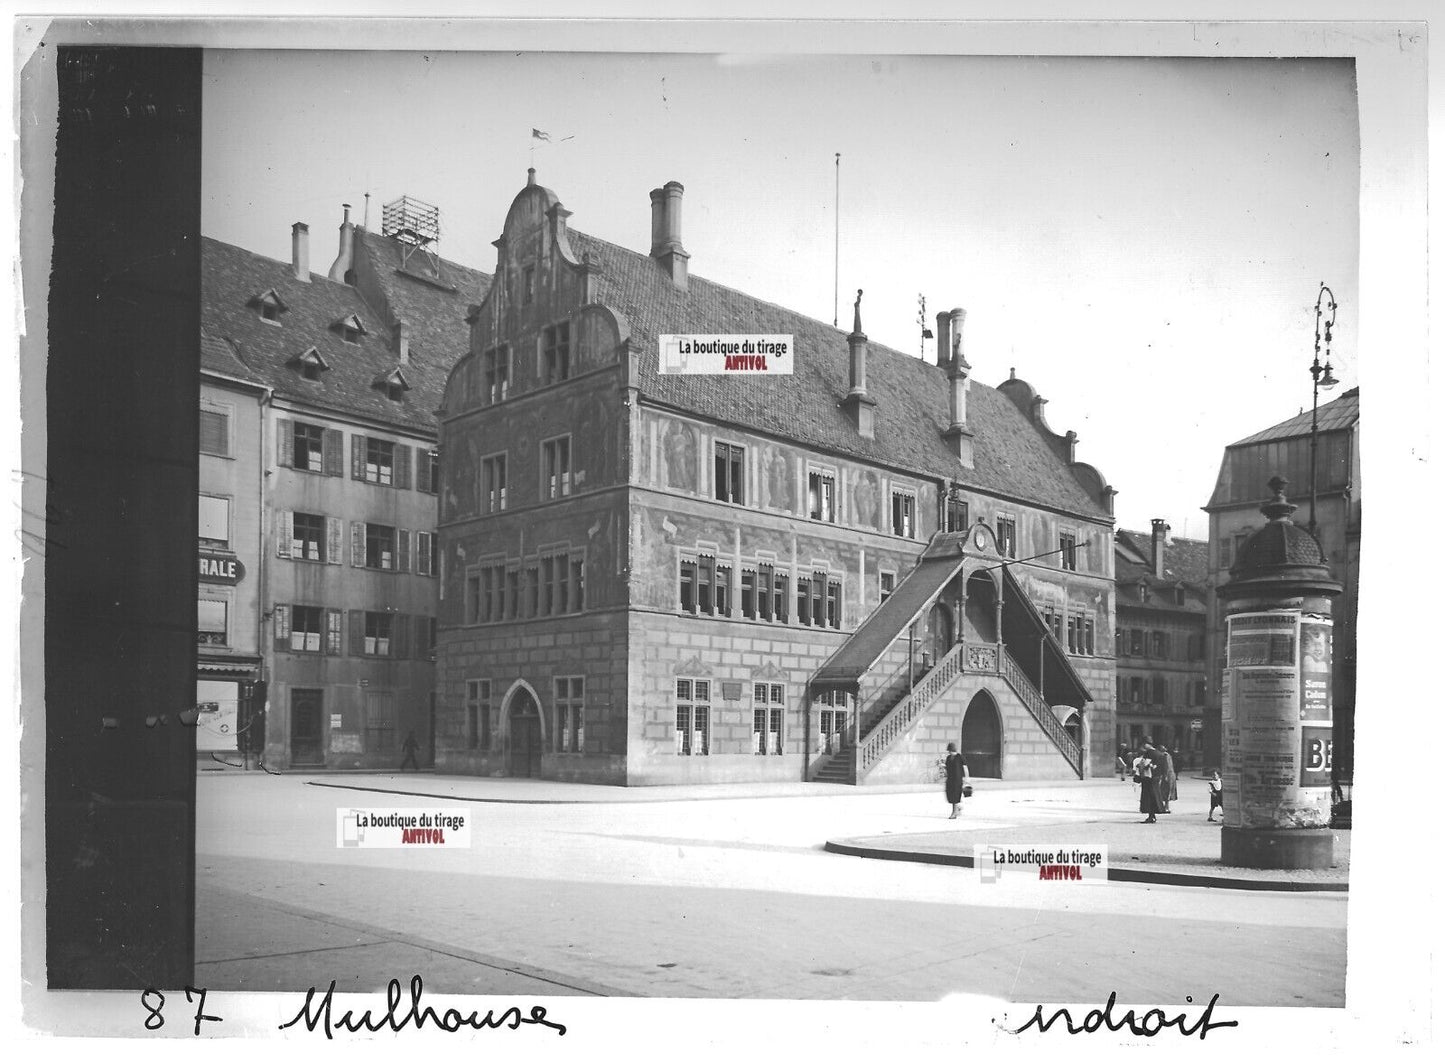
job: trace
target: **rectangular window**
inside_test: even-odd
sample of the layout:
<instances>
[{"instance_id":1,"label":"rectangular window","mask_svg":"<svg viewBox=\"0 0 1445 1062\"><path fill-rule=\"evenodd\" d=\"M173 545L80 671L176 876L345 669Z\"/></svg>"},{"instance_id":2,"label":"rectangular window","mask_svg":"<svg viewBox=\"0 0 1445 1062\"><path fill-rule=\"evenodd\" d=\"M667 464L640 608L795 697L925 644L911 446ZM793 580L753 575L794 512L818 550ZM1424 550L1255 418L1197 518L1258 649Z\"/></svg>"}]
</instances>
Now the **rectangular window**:
<instances>
[{"instance_id":1,"label":"rectangular window","mask_svg":"<svg viewBox=\"0 0 1445 1062\"><path fill-rule=\"evenodd\" d=\"M1167 703L1169 699L1168 693L1167 680L1164 676L1155 676L1153 679L1153 698L1151 703L1162 705Z\"/></svg>"},{"instance_id":2,"label":"rectangular window","mask_svg":"<svg viewBox=\"0 0 1445 1062\"><path fill-rule=\"evenodd\" d=\"M506 573L506 610L508 619L518 619L521 613L521 571L516 568L511 568Z\"/></svg>"},{"instance_id":3,"label":"rectangular window","mask_svg":"<svg viewBox=\"0 0 1445 1062\"><path fill-rule=\"evenodd\" d=\"M782 720L785 698L783 685L776 683L753 683L753 754L758 755L782 755Z\"/></svg>"},{"instance_id":4,"label":"rectangular window","mask_svg":"<svg viewBox=\"0 0 1445 1062\"><path fill-rule=\"evenodd\" d=\"M392 655L393 616L387 613L367 612L365 616L363 654L383 657Z\"/></svg>"},{"instance_id":5,"label":"rectangular window","mask_svg":"<svg viewBox=\"0 0 1445 1062\"><path fill-rule=\"evenodd\" d=\"M715 443L715 497L720 500L744 505L743 474L743 448L725 443Z\"/></svg>"},{"instance_id":6,"label":"rectangular window","mask_svg":"<svg viewBox=\"0 0 1445 1062\"><path fill-rule=\"evenodd\" d=\"M831 579L827 584L826 593L826 614L827 626L839 630L841 626L841 609L842 591L841 582Z\"/></svg>"},{"instance_id":7,"label":"rectangular window","mask_svg":"<svg viewBox=\"0 0 1445 1062\"><path fill-rule=\"evenodd\" d=\"M322 608L296 605L290 608L290 649L295 652L321 652L325 618Z\"/></svg>"},{"instance_id":8,"label":"rectangular window","mask_svg":"<svg viewBox=\"0 0 1445 1062\"><path fill-rule=\"evenodd\" d=\"M322 561L326 556L327 522L325 516L297 512L292 515L291 558L312 561Z\"/></svg>"},{"instance_id":9,"label":"rectangular window","mask_svg":"<svg viewBox=\"0 0 1445 1062\"><path fill-rule=\"evenodd\" d=\"M396 570L398 566L397 561L397 529L388 526L366 523L365 528L365 567L380 570Z\"/></svg>"},{"instance_id":10,"label":"rectangular window","mask_svg":"<svg viewBox=\"0 0 1445 1062\"><path fill-rule=\"evenodd\" d=\"M585 678L578 676L554 678L555 752L583 752L584 730L583 722L585 697Z\"/></svg>"},{"instance_id":11,"label":"rectangular window","mask_svg":"<svg viewBox=\"0 0 1445 1062\"><path fill-rule=\"evenodd\" d=\"M695 614L730 616L732 611L731 586L731 566L717 564L714 557L704 555L695 560L681 561L679 595L680 606L683 611Z\"/></svg>"},{"instance_id":12,"label":"rectangular window","mask_svg":"<svg viewBox=\"0 0 1445 1062\"><path fill-rule=\"evenodd\" d=\"M544 384L551 384L568 379L570 372L570 327L567 321L543 329L543 355L542 378Z\"/></svg>"},{"instance_id":13,"label":"rectangular window","mask_svg":"<svg viewBox=\"0 0 1445 1062\"><path fill-rule=\"evenodd\" d=\"M526 618L532 618L539 615L538 609L540 593L540 581L538 565L531 565L526 568L524 573L523 604Z\"/></svg>"},{"instance_id":14,"label":"rectangular window","mask_svg":"<svg viewBox=\"0 0 1445 1062\"><path fill-rule=\"evenodd\" d=\"M1142 676L1132 676L1129 681L1130 683L1130 702L1135 704L1144 702L1144 682Z\"/></svg>"},{"instance_id":15,"label":"rectangular window","mask_svg":"<svg viewBox=\"0 0 1445 1062\"><path fill-rule=\"evenodd\" d=\"M542 445L543 493L544 498L555 499L570 495L572 480L570 457L570 435L558 438L544 441Z\"/></svg>"},{"instance_id":16,"label":"rectangular window","mask_svg":"<svg viewBox=\"0 0 1445 1062\"><path fill-rule=\"evenodd\" d=\"M319 426L294 421L292 431L292 468L319 473L324 472L324 429Z\"/></svg>"},{"instance_id":17,"label":"rectangular window","mask_svg":"<svg viewBox=\"0 0 1445 1062\"><path fill-rule=\"evenodd\" d=\"M230 456L230 413L212 409L200 409L199 414L199 452L224 457Z\"/></svg>"},{"instance_id":18,"label":"rectangular window","mask_svg":"<svg viewBox=\"0 0 1445 1062\"><path fill-rule=\"evenodd\" d=\"M1144 632L1138 629L1129 629L1129 655L1140 656L1144 655L1145 650L1144 639Z\"/></svg>"},{"instance_id":19,"label":"rectangular window","mask_svg":"<svg viewBox=\"0 0 1445 1062\"><path fill-rule=\"evenodd\" d=\"M1081 617L1070 615L1067 621L1067 651L1071 654L1079 654L1082 640Z\"/></svg>"},{"instance_id":20,"label":"rectangular window","mask_svg":"<svg viewBox=\"0 0 1445 1062\"><path fill-rule=\"evenodd\" d=\"M676 683L675 750L677 755L708 755L708 749L711 681L702 679L678 679Z\"/></svg>"},{"instance_id":21,"label":"rectangular window","mask_svg":"<svg viewBox=\"0 0 1445 1062\"><path fill-rule=\"evenodd\" d=\"M419 531L415 533L416 557L415 568L416 574L426 576L436 576L435 536L433 532Z\"/></svg>"},{"instance_id":22,"label":"rectangular window","mask_svg":"<svg viewBox=\"0 0 1445 1062\"><path fill-rule=\"evenodd\" d=\"M757 619L757 572L753 569L744 568L741 572L741 612L744 617L750 619Z\"/></svg>"},{"instance_id":23,"label":"rectangular window","mask_svg":"<svg viewBox=\"0 0 1445 1062\"><path fill-rule=\"evenodd\" d=\"M568 559L568 611L573 613L582 612L586 608L585 593L585 573L584 558L577 556Z\"/></svg>"},{"instance_id":24,"label":"rectangular window","mask_svg":"<svg viewBox=\"0 0 1445 1062\"><path fill-rule=\"evenodd\" d=\"M1116 657L1120 657L1128 655L1128 649L1124 629L1116 628L1115 643L1115 653Z\"/></svg>"},{"instance_id":25,"label":"rectangular window","mask_svg":"<svg viewBox=\"0 0 1445 1062\"><path fill-rule=\"evenodd\" d=\"M880 594L880 605L887 600L892 594L895 588L896 578L896 573L892 572L880 572L879 576Z\"/></svg>"},{"instance_id":26,"label":"rectangular window","mask_svg":"<svg viewBox=\"0 0 1445 1062\"><path fill-rule=\"evenodd\" d=\"M466 687L467 704L466 709L467 739L469 748L486 751L490 747L491 725L491 681L483 679L467 680Z\"/></svg>"},{"instance_id":27,"label":"rectangular window","mask_svg":"<svg viewBox=\"0 0 1445 1062\"><path fill-rule=\"evenodd\" d=\"M1092 656L1096 655L1094 619L1088 615L1080 618L1082 640L1079 651L1083 655Z\"/></svg>"},{"instance_id":28,"label":"rectangular window","mask_svg":"<svg viewBox=\"0 0 1445 1062\"><path fill-rule=\"evenodd\" d=\"M368 437L365 442L365 462L363 479L368 482L384 485L392 485L394 476L395 447L393 443L383 440Z\"/></svg>"},{"instance_id":29,"label":"rectangular window","mask_svg":"<svg viewBox=\"0 0 1445 1062\"><path fill-rule=\"evenodd\" d=\"M479 622L497 622L504 619L505 569L504 565L492 565L481 569L479 576Z\"/></svg>"},{"instance_id":30,"label":"rectangular window","mask_svg":"<svg viewBox=\"0 0 1445 1062\"><path fill-rule=\"evenodd\" d=\"M228 603L224 600L198 598L197 624L198 644L205 645L228 645Z\"/></svg>"},{"instance_id":31,"label":"rectangular window","mask_svg":"<svg viewBox=\"0 0 1445 1062\"><path fill-rule=\"evenodd\" d=\"M1168 658L1169 654L1169 635L1165 632L1156 631L1152 633L1152 655L1161 658Z\"/></svg>"},{"instance_id":32,"label":"rectangular window","mask_svg":"<svg viewBox=\"0 0 1445 1062\"><path fill-rule=\"evenodd\" d=\"M1063 646L1065 636L1062 616L1056 609L1049 607L1041 610L1041 615L1052 636L1056 642Z\"/></svg>"},{"instance_id":33,"label":"rectangular window","mask_svg":"<svg viewBox=\"0 0 1445 1062\"><path fill-rule=\"evenodd\" d=\"M958 532L967 531L969 524L969 510L968 501L950 494L946 499L945 506L945 526L947 532Z\"/></svg>"},{"instance_id":34,"label":"rectangular window","mask_svg":"<svg viewBox=\"0 0 1445 1062\"><path fill-rule=\"evenodd\" d=\"M541 580L540 599L538 615L547 616L561 611L557 598L558 584L558 575L556 571L556 564L557 558L550 556L544 556L539 559L540 575Z\"/></svg>"},{"instance_id":35,"label":"rectangular window","mask_svg":"<svg viewBox=\"0 0 1445 1062\"><path fill-rule=\"evenodd\" d=\"M535 267L530 265L523 268L523 305L529 305L534 301L535 278Z\"/></svg>"},{"instance_id":36,"label":"rectangular window","mask_svg":"<svg viewBox=\"0 0 1445 1062\"><path fill-rule=\"evenodd\" d=\"M1060 547L1060 562L1062 570L1073 571L1077 570L1076 547L1076 538L1074 534L1061 533L1059 537Z\"/></svg>"},{"instance_id":37,"label":"rectangular window","mask_svg":"<svg viewBox=\"0 0 1445 1062\"><path fill-rule=\"evenodd\" d=\"M467 574L465 592L465 614L467 623L476 623L481 622L482 597L482 582L480 573Z\"/></svg>"},{"instance_id":38,"label":"rectangular window","mask_svg":"<svg viewBox=\"0 0 1445 1062\"><path fill-rule=\"evenodd\" d=\"M1017 557L1016 522L1013 517L1005 516L997 516L997 535L1000 552L1003 556L1013 558Z\"/></svg>"},{"instance_id":39,"label":"rectangular window","mask_svg":"<svg viewBox=\"0 0 1445 1062\"><path fill-rule=\"evenodd\" d=\"M417 490L422 492L435 494L439 492L439 452L436 448L429 450L418 450Z\"/></svg>"},{"instance_id":40,"label":"rectangular window","mask_svg":"<svg viewBox=\"0 0 1445 1062\"><path fill-rule=\"evenodd\" d=\"M198 537L199 545L214 548L228 548L230 541L230 498L201 494L198 500Z\"/></svg>"},{"instance_id":41,"label":"rectangular window","mask_svg":"<svg viewBox=\"0 0 1445 1062\"><path fill-rule=\"evenodd\" d=\"M757 569L757 614L759 619L766 620L774 620L776 613L773 593L775 574L772 564L760 563Z\"/></svg>"},{"instance_id":42,"label":"rectangular window","mask_svg":"<svg viewBox=\"0 0 1445 1062\"><path fill-rule=\"evenodd\" d=\"M505 453L482 458L482 494L486 512L496 512L505 510L507 499L507 463Z\"/></svg>"},{"instance_id":43,"label":"rectangular window","mask_svg":"<svg viewBox=\"0 0 1445 1062\"><path fill-rule=\"evenodd\" d=\"M484 394L490 404L500 403L508 397L510 357L509 347L503 346L484 352L482 360L483 368Z\"/></svg>"},{"instance_id":44,"label":"rectangular window","mask_svg":"<svg viewBox=\"0 0 1445 1062\"><path fill-rule=\"evenodd\" d=\"M894 491L892 495L892 533L896 536L911 539L915 537L915 509L916 501L913 495L909 493Z\"/></svg>"},{"instance_id":45,"label":"rectangular window","mask_svg":"<svg viewBox=\"0 0 1445 1062\"><path fill-rule=\"evenodd\" d=\"M835 522L835 480L833 474L821 472L809 472L808 495L810 518L829 523Z\"/></svg>"},{"instance_id":46,"label":"rectangular window","mask_svg":"<svg viewBox=\"0 0 1445 1062\"><path fill-rule=\"evenodd\" d=\"M1230 567L1232 562L1232 541L1228 538L1221 538L1219 542L1219 568L1226 569Z\"/></svg>"},{"instance_id":47,"label":"rectangular window","mask_svg":"<svg viewBox=\"0 0 1445 1062\"><path fill-rule=\"evenodd\" d=\"M775 622L784 623L788 621L787 603L788 599L788 582L789 576L785 573L774 573L774 585L772 618Z\"/></svg>"}]
</instances>

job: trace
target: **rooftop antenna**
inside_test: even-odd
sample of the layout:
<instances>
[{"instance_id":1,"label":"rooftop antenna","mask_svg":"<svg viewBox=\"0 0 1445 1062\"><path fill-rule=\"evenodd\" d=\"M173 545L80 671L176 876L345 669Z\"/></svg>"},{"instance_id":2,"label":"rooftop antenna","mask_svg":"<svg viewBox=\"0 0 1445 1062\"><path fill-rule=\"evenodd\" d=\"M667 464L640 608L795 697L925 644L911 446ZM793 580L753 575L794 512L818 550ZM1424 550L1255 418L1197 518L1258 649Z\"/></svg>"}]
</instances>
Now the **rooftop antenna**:
<instances>
[{"instance_id":1,"label":"rooftop antenna","mask_svg":"<svg viewBox=\"0 0 1445 1062\"><path fill-rule=\"evenodd\" d=\"M841 153L835 152L835 291L833 325L836 329L838 322L838 286L839 264L839 214L840 192L840 167Z\"/></svg>"},{"instance_id":2,"label":"rooftop antenna","mask_svg":"<svg viewBox=\"0 0 1445 1062\"><path fill-rule=\"evenodd\" d=\"M926 298L921 292L918 297L919 310L918 319L921 328L920 347L920 359L926 358L925 342L933 337L933 332L927 325Z\"/></svg>"},{"instance_id":3,"label":"rooftop antenna","mask_svg":"<svg viewBox=\"0 0 1445 1062\"><path fill-rule=\"evenodd\" d=\"M382 234L399 242L402 246L402 267L406 268L411 258L419 251L429 265L432 276L440 275L436 244L439 239L439 211L437 207L414 198L403 196L383 206Z\"/></svg>"},{"instance_id":4,"label":"rooftop antenna","mask_svg":"<svg viewBox=\"0 0 1445 1062\"><path fill-rule=\"evenodd\" d=\"M369 192L365 192L364 195L365 202L364 207L363 229L369 229L369 202L371 197Z\"/></svg>"}]
</instances>

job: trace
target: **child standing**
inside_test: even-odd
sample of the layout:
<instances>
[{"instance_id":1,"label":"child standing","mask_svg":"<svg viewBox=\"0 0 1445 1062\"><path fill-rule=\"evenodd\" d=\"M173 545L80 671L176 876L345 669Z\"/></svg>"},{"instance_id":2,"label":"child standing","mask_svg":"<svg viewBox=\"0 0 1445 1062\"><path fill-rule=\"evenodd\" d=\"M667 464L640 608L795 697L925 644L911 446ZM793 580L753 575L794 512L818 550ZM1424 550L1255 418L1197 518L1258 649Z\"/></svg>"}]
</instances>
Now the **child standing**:
<instances>
[{"instance_id":1,"label":"child standing","mask_svg":"<svg viewBox=\"0 0 1445 1062\"><path fill-rule=\"evenodd\" d=\"M1210 804L1208 818L1212 823L1214 810L1217 808L1221 810L1221 820L1222 822L1223 799L1223 786L1218 770L1213 770L1208 782L1210 793Z\"/></svg>"}]
</instances>

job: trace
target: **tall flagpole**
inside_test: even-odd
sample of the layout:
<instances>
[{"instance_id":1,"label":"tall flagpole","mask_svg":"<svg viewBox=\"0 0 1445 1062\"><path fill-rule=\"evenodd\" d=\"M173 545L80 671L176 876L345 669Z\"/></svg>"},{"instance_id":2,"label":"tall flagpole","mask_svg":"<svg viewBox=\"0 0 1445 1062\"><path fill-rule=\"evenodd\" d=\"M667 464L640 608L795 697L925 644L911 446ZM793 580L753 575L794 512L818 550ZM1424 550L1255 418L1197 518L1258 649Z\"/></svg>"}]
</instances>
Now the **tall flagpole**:
<instances>
[{"instance_id":1,"label":"tall flagpole","mask_svg":"<svg viewBox=\"0 0 1445 1062\"><path fill-rule=\"evenodd\" d=\"M835 292L833 325L836 329L838 322L838 297L839 275L839 207L840 165L841 153L835 153Z\"/></svg>"}]
</instances>

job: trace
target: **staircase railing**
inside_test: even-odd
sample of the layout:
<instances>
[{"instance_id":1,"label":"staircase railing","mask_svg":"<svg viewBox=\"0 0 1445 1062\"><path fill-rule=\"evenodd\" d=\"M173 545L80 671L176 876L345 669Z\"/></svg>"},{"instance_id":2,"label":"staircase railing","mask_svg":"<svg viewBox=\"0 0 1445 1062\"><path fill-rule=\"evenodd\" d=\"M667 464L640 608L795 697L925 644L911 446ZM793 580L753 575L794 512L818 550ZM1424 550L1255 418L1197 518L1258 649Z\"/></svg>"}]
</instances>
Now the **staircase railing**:
<instances>
[{"instance_id":1,"label":"staircase railing","mask_svg":"<svg viewBox=\"0 0 1445 1062\"><path fill-rule=\"evenodd\" d=\"M1082 747L1058 720L1045 699L1027 676L1011 653L1005 647L1002 654L1002 675L1039 725L1069 762L1079 776L1083 776Z\"/></svg>"},{"instance_id":2,"label":"staircase railing","mask_svg":"<svg viewBox=\"0 0 1445 1062\"><path fill-rule=\"evenodd\" d=\"M961 673L960 662L966 647L964 642L955 644L896 704L864 734L860 736L857 747L856 776L860 780L881 758L894 741L911 727L914 722L927 708Z\"/></svg>"}]
</instances>

